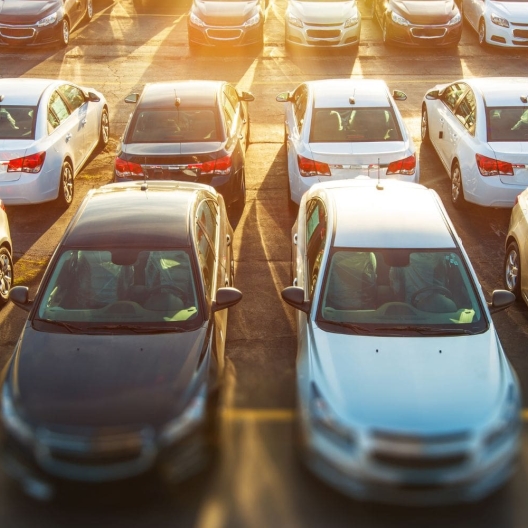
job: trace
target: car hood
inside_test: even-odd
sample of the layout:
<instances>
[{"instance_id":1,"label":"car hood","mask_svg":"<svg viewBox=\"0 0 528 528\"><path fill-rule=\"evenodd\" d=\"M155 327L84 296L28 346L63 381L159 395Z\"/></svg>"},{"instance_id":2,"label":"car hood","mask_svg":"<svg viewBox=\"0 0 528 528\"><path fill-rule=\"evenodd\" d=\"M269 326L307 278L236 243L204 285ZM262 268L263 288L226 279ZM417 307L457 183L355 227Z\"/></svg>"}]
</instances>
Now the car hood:
<instances>
[{"instance_id":1,"label":"car hood","mask_svg":"<svg viewBox=\"0 0 528 528\"><path fill-rule=\"evenodd\" d=\"M143 156L147 157L160 156L171 156L197 154L204 154L217 152L223 147L223 142L204 142L202 143L163 143L157 144L151 143L147 144L141 143L122 144L121 152L133 156Z\"/></svg>"},{"instance_id":2,"label":"car hood","mask_svg":"<svg viewBox=\"0 0 528 528\"><path fill-rule=\"evenodd\" d=\"M242 24L257 13L259 9L259 5L257 0L251 1L209 1L195 0L192 10L206 25L225 26L238 26Z\"/></svg>"},{"instance_id":3,"label":"car hood","mask_svg":"<svg viewBox=\"0 0 528 528\"><path fill-rule=\"evenodd\" d=\"M347 19L357 13L357 8L355 0L348 2L325 2L323 6L318 2L291 1L289 5L289 10L291 14L306 23L328 24L331 23L342 23Z\"/></svg>"},{"instance_id":4,"label":"car hood","mask_svg":"<svg viewBox=\"0 0 528 528\"><path fill-rule=\"evenodd\" d=\"M61 1L57 0L5 0L0 3L0 22L11 24L9 23L29 24L34 23L51 14L57 10L63 5Z\"/></svg>"},{"instance_id":5,"label":"car hood","mask_svg":"<svg viewBox=\"0 0 528 528\"><path fill-rule=\"evenodd\" d=\"M410 22L414 24L444 24L453 18L458 11L454 0L440 0L426 1L418 0L414 1L402 0L392 0L390 4L394 11L404 17Z\"/></svg>"},{"instance_id":6,"label":"car hood","mask_svg":"<svg viewBox=\"0 0 528 528\"><path fill-rule=\"evenodd\" d=\"M398 431L437 432L471 428L489 419L499 402L504 389L506 363L499 351L495 332L490 330L480 335L448 337L389 337L355 336L324 332L314 327L314 344L313 379L325 399L338 416L352 425Z\"/></svg>"},{"instance_id":7,"label":"car hood","mask_svg":"<svg viewBox=\"0 0 528 528\"><path fill-rule=\"evenodd\" d=\"M516 2L499 2L493 1L490 6L493 13L497 14L506 18L511 22L528 22L527 3L522 1Z\"/></svg>"},{"instance_id":8,"label":"car hood","mask_svg":"<svg viewBox=\"0 0 528 528\"><path fill-rule=\"evenodd\" d=\"M97 427L136 424L161 425L179 413L184 405L205 343L206 327L191 332L142 335L83 335L64 333L48 333L37 331L27 324L12 364L10 375L14 403L30 423Z\"/></svg>"}]
</instances>

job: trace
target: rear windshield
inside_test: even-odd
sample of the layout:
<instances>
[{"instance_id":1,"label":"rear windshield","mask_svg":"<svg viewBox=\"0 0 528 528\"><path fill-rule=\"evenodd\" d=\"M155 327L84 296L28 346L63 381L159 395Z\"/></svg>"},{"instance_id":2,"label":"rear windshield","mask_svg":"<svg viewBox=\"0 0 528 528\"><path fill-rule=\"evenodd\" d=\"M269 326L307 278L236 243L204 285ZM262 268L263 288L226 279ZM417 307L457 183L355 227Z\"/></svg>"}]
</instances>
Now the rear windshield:
<instances>
[{"instance_id":1,"label":"rear windshield","mask_svg":"<svg viewBox=\"0 0 528 528\"><path fill-rule=\"evenodd\" d=\"M138 112L134 117L127 140L128 143L155 143L206 142L219 141L219 134L217 128L217 121L214 111L210 109L191 109L183 110L174 108L174 110L160 109L150 109Z\"/></svg>"},{"instance_id":2,"label":"rear windshield","mask_svg":"<svg viewBox=\"0 0 528 528\"><path fill-rule=\"evenodd\" d=\"M358 109L344 108L314 108L313 112L310 135L310 142L367 142L398 141L402 140L401 132L391 108L381 108L362 108Z\"/></svg>"},{"instance_id":3,"label":"rear windshield","mask_svg":"<svg viewBox=\"0 0 528 528\"><path fill-rule=\"evenodd\" d=\"M0 139L34 139L34 126L36 115L36 107L30 106L12 106L0 105Z\"/></svg>"},{"instance_id":4,"label":"rear windshield","mask_svg":"<svg viewBox=\"0 0 528 528\"><path fill-rule=\"evenodd\" d=\"M528 108L525 106L517 107L491 107L487 108L487 120L488 142L528 141Z\"/></svg>"}]
</instances>

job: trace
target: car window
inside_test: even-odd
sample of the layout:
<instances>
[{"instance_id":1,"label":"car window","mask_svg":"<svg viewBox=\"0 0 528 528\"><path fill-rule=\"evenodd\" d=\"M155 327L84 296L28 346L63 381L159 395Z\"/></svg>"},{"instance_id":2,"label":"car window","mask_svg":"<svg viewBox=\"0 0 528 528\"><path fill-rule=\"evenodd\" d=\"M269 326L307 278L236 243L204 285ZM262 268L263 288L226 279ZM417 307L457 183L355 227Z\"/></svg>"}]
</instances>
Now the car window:
<instances>
[{"instance_id":1,"label":"car window","mask_svg":"<svg viewBox=\"0 0 528 528\"><path fill-rule=\"evenodd\" d=\"M444 91L441 96L441 100L453 111L461 95L465 92L468 87L465 83L456 83L447 87Z\"/></svg>"},{"instance_id":2,"label":"car window","mask_svg":"<svg viewBox=\"0 0 528 528\"><path fill-rule=\"evenodd\" d=\"M50 133L68 118L70 114L70 111L61 97L58 92L55 91L50 98L50 101L48 107L48 129Z\"/></svg>"},{"instance_id":3,"label":"car window","mask_svg":"<svg viewBox=\"0 0 528 528\"><path fill-rule=\"evenodd\" d=\"M35 119L37 111L36 107L31 106L5 105L0 105L0 139L16 139L20 138L29 139L34 139L35 135Z\"/></svg>"},{"instance_id":4,"label":"car window","mask_svg":"<svg viewBox=\"0 0 528 528\"><path fill-rule=\"evenodd\" d=\"M487 325L475 286L465 266L463 257L459 252L450 250L395 250L335 248L331 253L325 275L319 315L321 321L366 325L372 331L383 333L384 329L404 324L401 335L416 335L415 327L421 327L425 333L432 327L431 334L443 329L447 332L462 329L472 332L482 332Z\"/></svg>"},{"instance_id":5,"label":"car window","mask_svg":"<svg viewBox=\"0 0 528 528\"><path fill-rule=\"evenodd\" d=\"M223 110L225 118L227 130L229 136L233 135L233 124L235 121L235 112L230 102L226 98L223 105Z\"/></svg>"},{"instance_id":6,"label":"car window","mask_svg":"<svg viewBox=\"0 0 528 528\"><path fill-rule=\"evenodd\" d=\"M216 246L218 226L218 212L216 204L210 200L206 200L201 203L197 209L195 233L197 244L198 259L204 282L206 294L209 298L212 298L215 285L214 279L216 271Z\"/></svg>"},{"instance_id":7,"label":"car window","mask_svg":"<svg viewBox=\"0 0 528 528\"><path fill-rule=\"evenodd\" d=\"M132 143L150 143L201 142L218 141L218 136L216 115L212 109L176 109L159 109L139 111L131 124L131 130L128 135L127 142Z\"/></svg>"},{"instance_id":8,"label":"car window","mask_svg":"<svg viewBox=\"0 0 528 528\"><path fill-rule=\"evenodd\" d=\"M468 90L462 99L457 105L454 113L458 120L462 123L469 133L473 135L475 134L476 112L476 104L474 94L472 90Z\"/></svg>"},{"instance_id":9,"label":"car window","mask_svg":"<svg viewBox=\"0 0 528 528\"><path fill-rule=\"evenodd\" d=\"M317 280L320 270L326 240L327 228L327 219L326 210L323 203L319 199L314 199L307 204L306 242L307 254L307 277L309 281L308 286L309 297L312 298Z\"/></svg>"},{"instance_id":10,"label":"car window","mask_svg":"<svg viewBox=\"0 0 528 528\"><path fill-rule=\"evenodd\" d=\"M64 84L57 89L60 94L65 100L72 111L80 107L86 102L85 97L82 91L77 87L68 84Z\"/></svg>"},{"instance_id":11,"label":"car window","mask_svg":"<svg viewBox=\"0 0 528 528\"><path fill-rule=\"evenodd\" d=\"M292 98L293 106L293 110L296 123L299 133L301 133L303 127L307 105L308 99L308 94L305 86L301 85L294 93Z\"/></svg>"},{"instance_id":12,"label":"car window","mask_svg":"<svg viewBox=\"0 0 528 528\"><path fill-rule=\"evenodd\" d=\"M489 142L496 141L528 141L528 109L525 107L490 107L486 109L487 121L487 139Z\"/></svg>"},{"instance_id":13,"label":"car window","mask_svg":"<svg viewBox=\"0 0 528 528\"><path fill-rule=\"evenodd\" d=\"M37 312L40 319L57 322L74 323L83 323L91 327L106 323L125 323L136 324L153 323L183 323L198 318L199 308L191 259L187 250L143 250L131 249L97 250L77 250L71 249L63 252L56 264L40 301Z\"/></svg>"},{"instance_id":14,"label":"car window","mask_svg":"<svg viewBox=\"0 0 528 528\"><path fill-rule=\"evenodd\" d=\"M240 104L239 98L235 88L233 86L229 85L225 85L224 88L224 93L227 99L235 112L236 113Z\"/></svg>"},{"instance_id":15,"label":"car window","mask_svg":"<svg viewBox=\"0 0 528 528\"><path fill-rule=\"evenodd\" d=\"M310 142L368 142L391 141L402 141L402 134L392 108L360 108L354 109L338 107L334 108L314 108L313 110L310 133Z\"/></svg>"}]
</instances>

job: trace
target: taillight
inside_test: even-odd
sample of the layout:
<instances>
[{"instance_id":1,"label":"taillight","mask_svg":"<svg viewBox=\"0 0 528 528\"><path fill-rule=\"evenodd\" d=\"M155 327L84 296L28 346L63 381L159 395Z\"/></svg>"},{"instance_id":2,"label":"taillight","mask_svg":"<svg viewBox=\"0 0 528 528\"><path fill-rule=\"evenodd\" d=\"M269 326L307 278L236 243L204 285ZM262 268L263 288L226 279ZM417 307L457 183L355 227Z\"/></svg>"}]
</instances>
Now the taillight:
<instances>
[{"instance_id":1,"label":"taillight","mask_svg":"<svg viewBox=\"0 0 528 528\"><path fill-rule=\"evenodd\" d=\"M23 172L35 174L41 171L45 158L46 153L45 151L23 157L14 159L9 161L7 169L8 172Z\"/></svg>"},{"instance_id":2,"label":"taillight","mask_svg":"<svg viewBox=\"0 0 528 528\"><path fill-rule=\"evenodd\" d=\"M115 174L117 178L144 178L144 173L141 165L136 163L129 162L118 157L116 157L115 162Z\"/></svg>"},{"instance_id":3,"label":"taillight","mask_svg":"<svg viewBox=\"0 0 528 528\"><path fill-rule=\"evenodd\" d=\"M498 160L491 158L478 154L476 154L476 161L479 171L482 176L489 176L504 175L513 176L514 174L513 167L511 163Z\"/></svg>"},{"instance_id":4,"label":"taillight","mask_svg":"<svg viewBox=\"0 0 528 528\"><path fill-rule=\"evenodd\" d=\"M386 174L388 175L392 174L396 174L411 175L415 173L416 165L416 159L414 154L406 158L392 162L388 166Z\"/></svg>"},{"instance_id":5,"label":"taillight","mask_svg":"<svg viewBox=\"0 0 528 528\"><path fill-rule=\"evenodd\" d=\"M188 165L188 169L199 169L202 174L226 175L230 172L232 164L231 156L228 155L223 157L216 160L207 161L202 163Z\"/></svg>"},{"instance_id":6,"label":"taillight","mask_svg":"<svg viewBox=\"0 0 528 528\"><path fill-rule=\"evenodd\" d=\"M306 158L302 156L298 155L298 165L300 174L302 177L319 176L331 176L329 165L325 163Z\"/></svg>"}]
</instances>

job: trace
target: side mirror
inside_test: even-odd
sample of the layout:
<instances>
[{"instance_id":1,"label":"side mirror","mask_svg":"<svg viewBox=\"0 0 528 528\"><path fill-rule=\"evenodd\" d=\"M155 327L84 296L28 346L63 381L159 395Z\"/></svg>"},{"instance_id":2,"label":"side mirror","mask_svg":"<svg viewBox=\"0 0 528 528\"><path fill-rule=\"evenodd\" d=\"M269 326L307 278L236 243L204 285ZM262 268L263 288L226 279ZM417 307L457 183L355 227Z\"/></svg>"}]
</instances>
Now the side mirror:
<instances>
[{"instance_id":1,"label":"side mirror","mask_svg":"<svg viewBox=\"0 0 528 528\"><path fill-rule=\"evenodd\" d=\"M432 90L428 92L427 92L425 97L428 99L433 100L434 100L438 99L440 95L439 90Z\"/></svg>"},{"instance_id":2,"label":"side mirror","mask_svg":"<svg viewBox=\"0 0 528 528\"><path fill-rule=\"evenodd\" d=\"M398 101L404 101L407 99L407 95L403 91L399 90L394 90L392 94L394 99Z\"/></svg>"},{"instance_id":3,"label":"side mirror","mask_svg":"<svg viewBox=\"0 0 528 528\"><path fill-rule=\"evenodd\" d=\"M233 306L239 302L242 298L242 293L238 289L230 287L222 287L217 290L216 295L216 299L213 301L211 310L214 312L219 311Z\"/></svg>"},{"instance_id":4,"label":"side mirror","mask_svg":"<svg viewBox=\"0 0 528 528\"><path fill-rule=\"evenodd\" d=\"M96 95L96 94L92 92L88 92L88 100L91 102L98 102L100 101L100 97Z\"/></svg>"},{"instance_id":5,"label":"side mirror","mask_svg":"<svg viewBox=\"0 0 528 528\"><path fill-rule=\"evenodd\" d=\"M288 92L282 92L276 96L276 101L279 102L286 102L290 101L290 93Z\"/></svg>"},{"instance_id":6,"label":"side mirror","mask_svg":"<svg viewBox=\"0 0 528 528\"><path fill-rule=\"evenodd\" d=\"M288 304L297 309L308 314L311 308L311 302L305 300L304 295L304 289L297 286L290 286L281 291L282 299Z\"/></svg>"},{"instance_id":7,"label":"side mirror","mask_svg":"<svg viewBox=\"0 0 528 528\"><path fill-rule=\"evenodd\" d=\"M240 100L248 102L254 101L255 99L254 95L248 92L243 91L240 97Z\"/></svg>"},{"instance_id":8,"label":"side mirror","mask_svg":"<svg viewBox=\"0 0 528 528\"><path fill-rule=\"evenodd\" d=\"M124 101L127 103L131 103L134 104L138 102L139 98L139 93L131 93L126 97Z\"/></svg>"},{"instance_id":9,"label":"side mirror","mask_svg":"<svg viewBox=\"0 0 528 528\"><path fill-rule=\"evenodd\" d=\"M492 300L488 303L488 307L491 313L493 314L500 311L505 309L515 303L516 299L515 295L511 292L506 290L495 290L492 294Z\"/></svg>"},{"instance_id":10,"label":"side mirror","mask_svg":"<svg viewBox=\"0 0 528 528\"><path fill-rule=\"evenodd\" d=\"M29 291L28 287L24 286L15 286L10 290L9 295L9 299L17 306L28 312L30 311L33 305L33 301L29 301Z\"/></svg>"}]
</instances>

